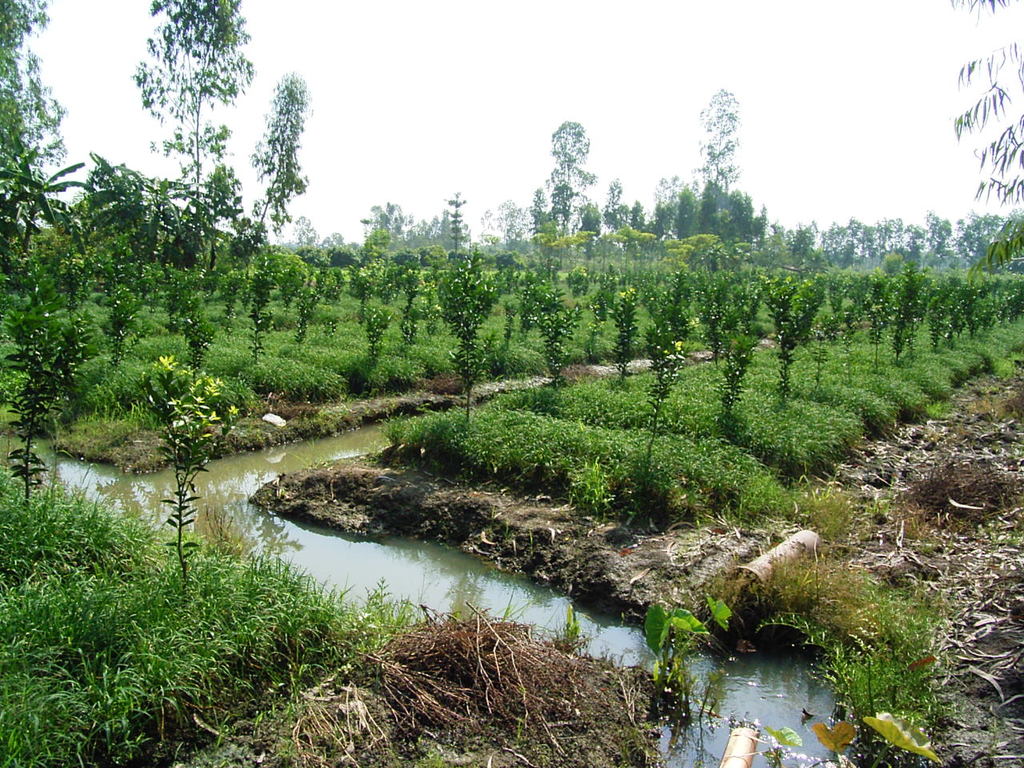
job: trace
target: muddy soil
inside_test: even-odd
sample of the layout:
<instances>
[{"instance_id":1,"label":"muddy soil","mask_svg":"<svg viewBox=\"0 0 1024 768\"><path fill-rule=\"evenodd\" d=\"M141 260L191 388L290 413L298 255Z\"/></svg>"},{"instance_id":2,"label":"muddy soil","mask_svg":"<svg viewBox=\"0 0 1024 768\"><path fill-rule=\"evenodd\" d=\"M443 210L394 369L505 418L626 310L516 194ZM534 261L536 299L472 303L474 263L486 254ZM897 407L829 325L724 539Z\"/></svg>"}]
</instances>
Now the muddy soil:
<instances>
[{"instance_id":1,"label":"muddy soil","mask_svg":"<svg viewBox=\"0 0 1024 768\"><path fill-rule=\"evenodd\" d=\"M259 490L252 501L284 517L313 522L358 535L395 535L442 541L483 558L502 569L524 573L605 612L639 619L656 600L696 608L710 584L724 571L757 556L769 542L769 532L716 527L688 528L658 532L634 529L581 516L572 506L556 504L544 496L526 500L499 489L483 489L454 483L413 469L384 467L362 462L348 462L286 475Z\"/></svg>"},{"instance_id":2,"label":"muddy soil","mask_svg":"<svg viewBox=\"0 0 1024 768\"><path fill-rule=\"evenodd\" d=\"M456 378L440 376L437 381L423 382L432 389L398 395L327 404L297 403L270 399L259 413L241 418L218 451L221 456L306 440L338 435L361 426L393 417L448 409L465 403ZM111 464L126 472L140 473L156 471L168 465L165 457L160 453L161 441L157 431L140 427L97 430L93 424L87 433L73 425L55 436L54 449L85 461ZM471 401L480 403L506 392L543 386L551 381L548 377L536 376L525 379L489 382L476 386ZM617 376L617 368L607 365L573 365L562 373L568 380ZM628 366L631 374L649 369L649 360L635 360ZM689 357L691 363L705 362L709 354L699 350ZM267 413L279 417L285 422L280 427L263 419Z\"/></svg>"},{"instance_id":3,"label":"muddy soil","mask_svg":"<svg viewBox=\"0 0 1024 768\"><path fill-rule=\"evenodd\" d=\"M1024 517L1021 507L1024 484L1024 433L1018 420L1024 416L1024 378L1007 381L988 379L975 383L955 397L948 417L904 427L887 439L864 444L836 473L836 481L878 508L876 529L864 532L850 543L850 560L894 584L922 588L933 595L949 617L936 644L945 663L940 688L955 715L933 736L947 765L986 767L1024 765Z\"/></svg>"}]
</instances>

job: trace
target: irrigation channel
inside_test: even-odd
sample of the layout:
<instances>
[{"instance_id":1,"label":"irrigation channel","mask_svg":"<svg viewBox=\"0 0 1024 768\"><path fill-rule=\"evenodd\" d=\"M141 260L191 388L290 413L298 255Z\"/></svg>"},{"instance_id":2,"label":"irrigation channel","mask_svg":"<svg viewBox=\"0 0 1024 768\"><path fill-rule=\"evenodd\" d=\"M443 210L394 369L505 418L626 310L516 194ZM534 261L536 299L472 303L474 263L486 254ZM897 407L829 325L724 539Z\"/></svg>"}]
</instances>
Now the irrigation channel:
<instances>
[{"instance_id":1,"label":"irrigation channel","mask_svg":"<svg viewBox=\"0 0 1024 768\"><path fill-rule=\"evenodd\" d=\"M557 631L564 624L570 599L523 576L501 572L470 555L440 544L392 537L369 539L349 537L327 529L288 521L251 505L247 499L261 486L282 474L324 463L367 454L384 447L385 441L377 426L368 426L336 437L284 445L256 452L233 455L212 462L197 482L203 510L219 509L220 520L228 519L252 541L255 550L284 557L330 587L347 590L348 597L358 599L382 585L392 597L445 612L479 608L495 615ZM717 717L702 727L693 727L673 741L667 728L661 739L669 766L716 767L729 737L728 717L754 719L775 729L790 727L803 737L804 747L795 749L808 759L793 758L787 764L809 763L828 756L802 718L801 709L825 718L834 704L829 690L815 678L807 658L757 652L727 657L700 656L693 661L700 683L715 675L721 698ZM47 457L64 485L130 513L161 519L161 500L171 495L174 474L169 470L143 475L126 474L110 466L92 464L51 454ZM608 656L624 664L650 664L651 658L639 628L574 605L591 654Z\"/></svg>"}]
</instances>

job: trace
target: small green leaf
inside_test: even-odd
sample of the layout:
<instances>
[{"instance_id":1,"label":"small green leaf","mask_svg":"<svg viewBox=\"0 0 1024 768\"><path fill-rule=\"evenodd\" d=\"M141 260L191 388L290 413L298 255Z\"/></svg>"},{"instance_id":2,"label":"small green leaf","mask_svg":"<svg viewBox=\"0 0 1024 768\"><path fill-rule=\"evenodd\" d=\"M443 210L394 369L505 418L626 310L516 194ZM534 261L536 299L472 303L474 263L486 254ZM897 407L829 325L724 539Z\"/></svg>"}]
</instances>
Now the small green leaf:
<instances>
[{"instance_id":1,"label":"small green leaf","mask_svg":"<svg viewBox=\"0 0 1024 768\"><path fill-rule=\"evenodd\" d=\"M714 599L708 596L707 603L710 610L712 619L724 630L728 630L728 624L732 614L731 609L720 599Z\"/></svg>"},{"instance_id":2,"label":"small green leaf","mask_svg":"<svg viewBox=\"0 0 1024 768\"><path fill-rule=\"evenodd\" d=\"M679 630L694 633L707 633L708 631L704 624L689 611L685 609L675 609L670 616L672 626Z\"/></svg>"},{"instance_id":3,"label":"small green leaf","mask_svg":"<svg viewBox=\"0 0 1024 768\"><path fill-rule=\"evenodd\" d=\"M764 730L772 736L781 746L794 747L802 746L802 739L793 729L786 727L779 729L775 729L765 726Z\"/></svg>"},{"instance_id":4,"label":"small green leaf","mask_svg":"<svg viewBox=\"0 0 1024 768\"><path fill-rule=\"evenodd\" d=\"M668 628L668 616L664 608L657 604L649 606L645 619L644 625L645 639L648 646L655 653L660 652L667 636Z\"/></svg>"},{"instance_id":5,"label":"small green leaf","mask_svg":"<svg viewBox=\"0 0 1024 768\"><path fill-rule=\"evenodd\" d=\"M867 716L863 718L864 722L884 737L890 744L910 752L921 755L936 763L942 763L937 755L932 751L929 739L923 732L914 726L888 713L881 712L874 717Z\"/></svg>"}]
</instances>

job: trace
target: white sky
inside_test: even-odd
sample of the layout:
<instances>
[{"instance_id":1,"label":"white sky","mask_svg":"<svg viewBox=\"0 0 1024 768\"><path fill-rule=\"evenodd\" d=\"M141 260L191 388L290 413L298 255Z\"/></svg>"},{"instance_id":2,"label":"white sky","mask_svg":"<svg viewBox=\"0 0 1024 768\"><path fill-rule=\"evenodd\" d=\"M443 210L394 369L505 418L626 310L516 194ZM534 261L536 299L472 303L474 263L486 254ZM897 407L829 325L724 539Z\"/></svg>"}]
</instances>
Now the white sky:
<instances>
[{"instance_id":1,"label":"white sky","mask_svg":"<svg viewBox=\"0 0 1024 768\"><path fill-rule=\"evenodd\" d=\"M246 49L257 76L235 107L219 114L232 129L231 159L251 199L259 193L248 159L263 130L274 87L283 74L295 71L307 80L313 105L300 158L311 185L289 210L310 219L322 237L337 230L348 240L362 240L361 220L373 205L393 201L418 219L437 215L456 191L462 192L474 236L483 212L510 198L525 207L551 171L550 136L565 119L582 123L592 143L588 168L599 177L589 194L602 206L609 181L621 177L627 203L637 198L650 208L659 177L678 175L688 180L699 163L700 112L721 87L735 93L741 110L740 188L784 225L898 217L920 224L929 209L954 220L973 210L999 210L973 201L979 175L974 143L957 144L952 118L972 100L956 86L960 65L1014 39L1024 27L1024 4L978 17L943 0L783 0L583 2L575 0L337 2L333 0L244 0L242 8L252 40ZM50 26L31 46L42 60L42 77L68 112L63 128L69 163L87 159L90 151L151 174L175 174L177 166L149 150L166 132L144 111L132 77L155 27L147 0L50 0Z\"/></svg>"}]
</instances>

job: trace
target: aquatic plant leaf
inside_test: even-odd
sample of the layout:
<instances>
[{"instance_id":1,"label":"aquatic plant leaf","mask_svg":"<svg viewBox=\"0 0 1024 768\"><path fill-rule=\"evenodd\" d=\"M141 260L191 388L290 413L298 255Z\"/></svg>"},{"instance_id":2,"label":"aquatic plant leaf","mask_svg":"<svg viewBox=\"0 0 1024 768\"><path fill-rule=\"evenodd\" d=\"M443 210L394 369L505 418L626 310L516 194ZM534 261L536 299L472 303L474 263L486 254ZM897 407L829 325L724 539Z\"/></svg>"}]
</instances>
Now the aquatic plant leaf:
<instances>
[{"instance_id":1,"label":"aquatic plant leaf","mask_svg":"<svg viewBox=\"0 0 1024 768\"><path fill-rule=\"evenodd\" d=\"M678 630L694 633L708 633L706 626L689 611L685 609L675 609L670 616L672 626Z\"/></svg>"},{"instance_id":2,"label":"aquatic plant leaf","mask_svg":"<svg viewBox=\"0 0 1024 768\"><path fill-rule=\"evenodd\" d=\"M649 607L645 618L644 627L645 639L648 646L655 653L660 652L666 640L669 625L667 612L660 605L654 604Z\"/></svg>"},{"instance_id":3,"label":"aquatic plant leaf","mask_svg":"<svg viewBox=\"0 0 1024 768\"><path fill-rule=\"evenodd\" d=\"M764 730L776 740L780 746L795 747L802 746L803 743L801 738L793 729L786 727L779 729L775 729L765 726Z\"/></svg>"},{"instance_id":4,"label":"aquatic plant leaf","mask_svg":"<svg viewBox=\"0 0 1024 768\"><path fill-rule=\"evenodd\" d=\"M840 721L830 728L824 723L816 723L812 725L812 729L821 744L832 752L841 753L854 739L856 734L854 726L850 723L845 721Z\"/></svg>"},{"instance_id":5,"label":"aquatic plant leaf","mask_svg":"<svg viewBox=\"0 0 1024 768\"><path fill-rule=\"evenodd\" d=\"M724 630L728 630L728 622L732 615L731 609L720 599L713 599L708 595L707 603L710 610L712 619Z\"/></svg>"},{"instance_id":6,"label":"aquatic plant leaf","mask_svg":"<svg viewBox=\"0 0 1024 768\"><path fill-rule=\"evenodd\" d=\"M924 733L914 726L888 713L881 712L874 717L867 716L863 718L864 722L875 730L891 744L907 751L921 755L936 763L941 762L937 755L932 751L929 739Z\"/></svg>"}]
</instances>

